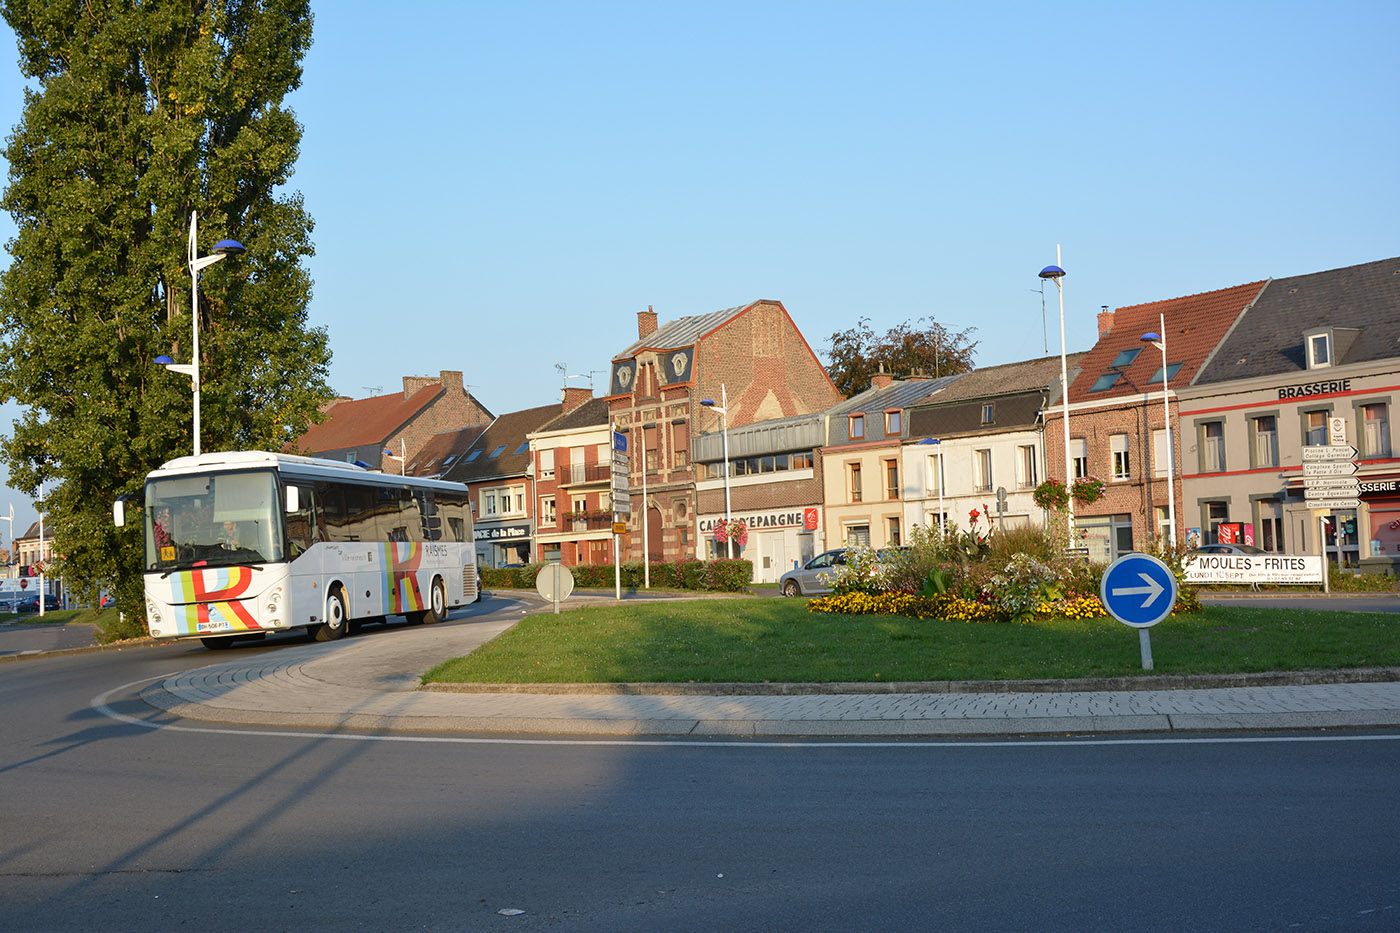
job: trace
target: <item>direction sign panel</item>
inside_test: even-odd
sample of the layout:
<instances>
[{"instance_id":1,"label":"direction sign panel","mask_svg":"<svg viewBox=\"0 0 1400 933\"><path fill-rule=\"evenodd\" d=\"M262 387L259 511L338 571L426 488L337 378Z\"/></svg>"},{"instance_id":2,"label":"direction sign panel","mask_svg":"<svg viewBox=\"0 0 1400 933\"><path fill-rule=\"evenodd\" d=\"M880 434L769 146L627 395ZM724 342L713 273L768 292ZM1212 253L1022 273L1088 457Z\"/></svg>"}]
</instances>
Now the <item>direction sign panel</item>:
<instances>
[{"instance_id":1,"label":"direction sign panel","mask_svg":"<svg viewBox=\"0 0 1400 933\"><path fill-rule=\"evenodd\" d=\"M1305 482L1304 493L1306 498L1322 498L1359 495L1360 489L1359 480L1354 477L1330 477L1321 482L1311 481Z\"/></svg>"},{"instance_id":2,"label":"direction sign panel","mask_svg":"<svg viewBox=\"0 0 1400 933\"><path fill-rule=\"evenodd\" d=\"M1304 462L1303 467L1303 477L1320 476L1346 476L1356 474L1358 467L1354 461L1334 460L1336 461L1326 461Z\"/></svg>"},{"instance_id":3,"label":"direction sign panel","mask_svg":"<svg viewBox=\"0 0 1400 933\"><path fill-rule=\"evenodd\" d=\"M1328 511L1333 510L1343 510L1359 508L1360 500L1356 498L1339 498L1335 499L1307 499L1305 505L1311 509Z\"/></svg>"},{"instance_id":4,"label":"direction sign panel","mask_svg":"<svg viewBox=\"0 0 1400 933\"><path fill-rule=\"evenodd\" d=\"M1308 462L1332 460L1349 460L1354 459L1357 453L1357 448L1351 445L1323 445L1303 447L1303 462Z\"/></svg>"},{"instance_id":5,"label":"direction sign panel","mask_svg":"<svg viewBox=\"0 0 1400 933\"><path fill-rule=\"evenodd\" d=\"M1178 585L1172 570L1160 560L1150 555L1134 552L1119 557L1105 571L1101 585L1101 599L1109 614L1124 624L1141 629L1155 625L1171 613L1178 595Z\"/></svg>"}]
</instances>

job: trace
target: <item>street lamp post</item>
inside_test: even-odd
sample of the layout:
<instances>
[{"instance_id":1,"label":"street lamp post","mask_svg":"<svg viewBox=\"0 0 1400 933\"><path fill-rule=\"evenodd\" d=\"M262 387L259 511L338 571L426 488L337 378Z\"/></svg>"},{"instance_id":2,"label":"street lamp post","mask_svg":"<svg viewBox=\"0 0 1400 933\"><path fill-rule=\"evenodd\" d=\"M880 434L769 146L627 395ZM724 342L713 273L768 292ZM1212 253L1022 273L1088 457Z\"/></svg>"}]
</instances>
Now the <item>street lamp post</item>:
<instances>
[{"instance_id":1,"label":"street lamp post","mask_svg":"<svg viewBox=\"0 0 1400 933\"><path fill-rule=\"evenodd\" d=\"M1160 349L1162 357L1162 372L1168 496L1168 534L1169 540L1174 547L1177 539L1174 494L1174 449L1170 422L1169 391L1168 385L1169 379L1165 335L1164 313L1159 313L1159 324L1161 335L1151 332L1142 335L1140 340Z\"/></svg>"},{"instance_id":2,"label":"street lamp post","mask_svg":"<svg viewBox=\"0 0 1400 933\"><path fill-rule=\"evenodd\" d=\"M730 526L731 522L729 473L729 461L727 437L727 396L725 384L721 384L721 404L716 406L713 399L702 399L701 405L712 408L720 415L722 432L722 445L724 464L724 472L723 481L725 502L724 523L725 521L727 553L729 558L733 559L733 544Z\"/></svg>"},{"instance_id":3,"label":"street lamp post","mask_svg":"<svg viewBox=\"0 0 1400 933\"><path fill-rule=\"evenodd\" d=\"M1043 279L1052 279L1056 285L1059 298L1061 348L1061 400L1064 424L1064 447L1066 492L1070 492L1073 482L1070 445L1067 364L1062 281L1065 272L1058 264L1060 260L1060 247L1057 243L1057 264L1045 267L1038 275ZM1075 548L1073 495L1071 491L1067 498L1067 525L1068 547Z\"/></svg>"},{"instance_id":4,"label":"street lamp post","mask_svg":"<svg viewBox=\"0 0 1400 933\"><path fill-rule=\"evenodd\" d=\"M192 355L190 364L176 364L171 357L162 355L154 361L170 370L190 377L192 381L193 401L193 452L197 457L201 452L200 396L201 392L199 368L200 364L197 286L199 272L229 255L244 252L245 248L239 242L229 239L221 240L214 245L210 255L199 257L197 253L197 213L192 211L188 239L188 265L192 279L191 292L192 334Z\"/></svg>"},{"instance_id":5,"label":"street lamp post","mask_svg":"<svg viewBox=\"0 0 1400 933\"><path fill-rule=\"evenodd\" d=\"M401 475L406 475L406 457L405 442L402 437L400 440L401 446L401 453L397 456L393 454L391 448L384 448L381 452L382 456L399 461L401 465Z\"/></svg>"}]
</instances>

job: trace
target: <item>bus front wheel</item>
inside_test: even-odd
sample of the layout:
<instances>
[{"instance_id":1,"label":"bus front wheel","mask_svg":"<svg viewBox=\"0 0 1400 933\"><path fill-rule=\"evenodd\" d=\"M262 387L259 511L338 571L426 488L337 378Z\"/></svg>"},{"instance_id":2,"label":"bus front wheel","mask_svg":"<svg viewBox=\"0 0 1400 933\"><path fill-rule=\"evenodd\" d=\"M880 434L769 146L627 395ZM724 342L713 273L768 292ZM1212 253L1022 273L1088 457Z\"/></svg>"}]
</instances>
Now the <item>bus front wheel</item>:
<instances>
[{"instance_id":1,"label":"bus front wheel","mask_svg":"<svg viewBox=\"0 0 1400 933\"><path fill-rule=\"evenodd\" d=\"M336 640L344 636L348 627L347 615L343 592L338 588L330 593L327 599L325 621L311 627L312 639L319 642Z\"/></svg>"},{"instance_id":2,"label":"bus front wheel","mask_svg":"<svg viewBox=\"0 0 1400 933\"><path fill-rule=\"evenodd\" d=\"M447 610L445 600L445 591L443 581L439 578L435 578L431 587L430 602L429 608L423 614L423 623L436 623L445 620L447 616Z\"/></svg>"}]
</instances>

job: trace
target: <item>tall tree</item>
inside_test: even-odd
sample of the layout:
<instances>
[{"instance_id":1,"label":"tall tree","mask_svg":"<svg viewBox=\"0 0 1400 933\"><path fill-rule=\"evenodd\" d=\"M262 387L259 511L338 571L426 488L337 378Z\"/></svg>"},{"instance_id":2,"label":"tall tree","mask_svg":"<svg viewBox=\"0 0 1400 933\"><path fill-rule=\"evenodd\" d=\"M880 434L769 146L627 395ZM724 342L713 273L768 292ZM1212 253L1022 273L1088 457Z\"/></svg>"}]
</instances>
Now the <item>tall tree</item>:
<instances>
[{"instance_id":1,"label":"tall tree","mask_svg":"<svg viewBox=\"0 0 1400 933\"><path fill-rule=\"evenodd\" d=\"M874 333L868 317L861 317L855 327L831 335L829 339L827 371L839 391L848 397L869 388L876 373L883 372L902 377L917 374L944 376L967 372L974 368L974 352L979 342L970 340L975 327L952 333L930 316L891 327L884 335Z\"/></svg>"},{"instance_id":2,"label":"tall tree","mask_svg":"<svg viewBox=\"0 0 1400 933\"><path fill-rule=\"evenodd\" d=\"M102 3L0 0L0 11L17 36L26 89L22 119L8 141L9 184L0 202L19 228L0 285L0 396L20 401L26 411L0 449L18 489L47 484L46 506L67 579L116 586L124 609L140 626L140 528L113 529L109 505L118 494L139 492L143 474L170 457L191 452L191 382L152 363L161 353L188 363L191 349L190 274L185 255L191 213L199 214L200 256L219 239L238 239L248 251L203 271L198 287L203 450L277 448L300 434L329 393L325 380L330 355L325 331L306 326L312 283L301 261L312 254L311 222L299 194L281 192L294 169L302 130L283 99L299 85L313 26L307 0L106 0Z\"/></svg>"}]
</instances>

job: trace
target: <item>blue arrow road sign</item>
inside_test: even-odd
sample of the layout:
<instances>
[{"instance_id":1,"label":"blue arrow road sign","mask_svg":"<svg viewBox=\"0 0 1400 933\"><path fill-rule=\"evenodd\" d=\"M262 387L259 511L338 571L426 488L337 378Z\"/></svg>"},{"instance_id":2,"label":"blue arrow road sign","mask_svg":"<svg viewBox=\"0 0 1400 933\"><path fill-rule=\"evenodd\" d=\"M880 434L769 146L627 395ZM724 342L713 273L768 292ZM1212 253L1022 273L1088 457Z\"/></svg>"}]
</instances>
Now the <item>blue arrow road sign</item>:
<instances>
[{"instance_id":1,"label":"blue arrow road sign","mask_svg":"<svg viewBox=\"0 0 1400 933\"><path fill-rule=\"evenodd\" d=\"M1137 628L1149 628L1170 615L1178 596L1178 586L1174 574L1166 564L1151 555L1133 552L1120 557L1111 564L1105 572L1101 584L1101 599L1109 614L1124 624Z\"/></svg>"}]
</instances>

